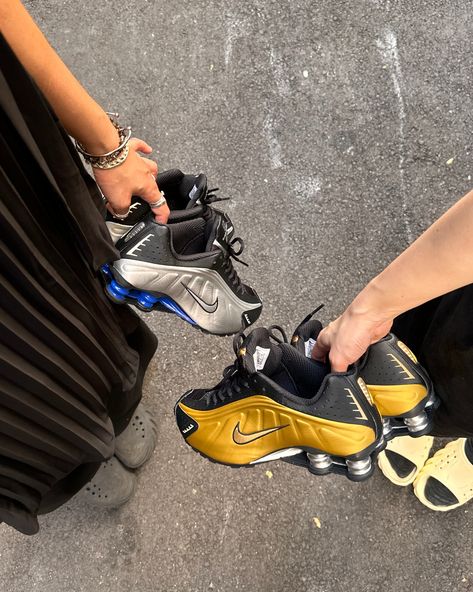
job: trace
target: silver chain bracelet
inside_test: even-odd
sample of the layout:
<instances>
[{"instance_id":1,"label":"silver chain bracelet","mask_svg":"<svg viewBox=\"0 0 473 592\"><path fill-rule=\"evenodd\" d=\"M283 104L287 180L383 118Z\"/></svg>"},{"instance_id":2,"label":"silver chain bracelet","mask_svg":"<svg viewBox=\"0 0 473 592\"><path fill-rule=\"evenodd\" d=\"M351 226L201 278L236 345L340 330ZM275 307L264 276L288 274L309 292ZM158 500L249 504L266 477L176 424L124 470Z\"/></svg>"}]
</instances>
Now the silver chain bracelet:
<instances>
[{"instance_id":1,"label":"silver chain bracelet","mask_svg":"<svg viewBox=\"0 0 473 592\"><path fill-rule=\"evenodd\" d=\"M84 158L84 160L94 168L105 169L110 169L118 166L124 162L128 156L129 150L128 143L131 137L131 127L121 127L116 120L120 116L116 113L107 112L111 122L118 132L120 145L115 149L102 155L95 155L88 153L82 145L76 140L75 141L76 148Z\"/></svg>"}]
</instances>

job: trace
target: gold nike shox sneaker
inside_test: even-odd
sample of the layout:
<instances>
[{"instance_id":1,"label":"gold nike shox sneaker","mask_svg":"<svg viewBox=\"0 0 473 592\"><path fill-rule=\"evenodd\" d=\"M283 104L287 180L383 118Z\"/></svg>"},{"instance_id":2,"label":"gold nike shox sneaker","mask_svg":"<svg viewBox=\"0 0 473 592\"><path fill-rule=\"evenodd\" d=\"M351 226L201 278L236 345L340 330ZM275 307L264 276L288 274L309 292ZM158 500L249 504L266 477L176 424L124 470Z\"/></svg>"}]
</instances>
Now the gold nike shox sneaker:
<instances>
[{"instance_id":1,"label":"gold nike shox sneaker","mask_svg":"<svg viewBox=\"0 0 473 592\"><path fill-rule=\"evenodd\" d=\"M235 363L224 371L224 378L213 388L187 391L176 404L175 411L178 426L187 443L204 456L218 463L234 466L248 466L281 458L306 467L312 472L319 475L335 472L343 473L353 480L364 480L373 472L373 459L384 446L381 417L371 402L368 391L356 370L340 374L330 374L326 365L306 358L287 343L283 331L278 327L254 329L246 338L242 333L234 339L234 347L237 357ZM277 338L274 333L276 328L282 333L284 342Z\"/></svg>"},{"instance_id":2,"label":"gold nike shox sneaker","mask_svg":"<svg viewBox=\"0 0 473 592\"><path fill-rule=\"evenodd\" d=\"M387 440L402 435L417 437L430 433L432 426L432 417L434 409L438 406L438 400L434 393L431 381L427 373L410 349L391 332L385 337L371 346L358 364L358 372L363 379L378 410L383 419L384 436ZM309 358L322 326L320 322L309 315L297 328L290 343Z\"/></svg>"}]
</instances>

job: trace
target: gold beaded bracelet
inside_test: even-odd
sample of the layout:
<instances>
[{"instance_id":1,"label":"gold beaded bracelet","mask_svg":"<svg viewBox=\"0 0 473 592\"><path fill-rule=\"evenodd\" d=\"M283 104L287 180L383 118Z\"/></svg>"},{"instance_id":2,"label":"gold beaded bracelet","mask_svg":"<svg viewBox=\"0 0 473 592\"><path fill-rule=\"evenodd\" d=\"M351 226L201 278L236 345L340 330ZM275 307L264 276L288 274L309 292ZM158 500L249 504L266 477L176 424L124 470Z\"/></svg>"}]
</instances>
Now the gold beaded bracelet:
<instances>
[{"instance_id":1,"label":"gold beaded bracelet","mask_svg":"<svg viewBox=\"0 0 473 592\"><path fill-rule=\"evenodd\" d=\"M116 120L119 116L117 113L111 113L107 112L111 122L118 132L120 145L116 149L101 155L95 155L88 153L82 145L76 140L75 141L76 148L82 155L85 161L93 167L101 169L109 169L117 167L125 161L128 155L129 151L128 143L131 136L131 127L121 127Z\"/></svg>"}]
</instances>

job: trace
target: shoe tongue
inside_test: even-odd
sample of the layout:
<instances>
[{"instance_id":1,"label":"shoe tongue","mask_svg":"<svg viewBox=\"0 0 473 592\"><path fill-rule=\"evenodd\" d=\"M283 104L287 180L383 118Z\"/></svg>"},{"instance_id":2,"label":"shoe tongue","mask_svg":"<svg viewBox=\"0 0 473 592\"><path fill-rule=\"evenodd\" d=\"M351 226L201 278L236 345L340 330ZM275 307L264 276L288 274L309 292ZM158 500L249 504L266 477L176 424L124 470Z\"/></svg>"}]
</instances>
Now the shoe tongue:
<instances>
[{"instance_id":1,"label":"shoe tongue","mask_svg":"<svg viewBox=\"0 0 473 592\"><path fill-rule=\"evenodd\" d=\"M195 206L197 201L205 196L207 192L207 179L205 174L194 175L190 174L185 175L178 169L172 169L158 174L157 181L159 187L166 199L171 210L183 210L191 208Z\"/></svg>"},{"instance_id":2,"label":"shoe tongue","mask_svg":"<svg viewBox=\"0 0 473 592\"><path fill-rule=\"evenodd\" d=\"M257 371L261 372L267 376L270 376L276 372L280 365L282 355L279 346L271 340L269 331L265 328L255 328L244 341L239 351L244 353L242 360L244 367L248 372L253 373Z\"/></svg>"},{"instance_id":3,"label":"shoe tongue","mask_svg":"<svg viewBox=\"0 0 473 592\"><path fill-rule=\"evenodd\" d=\"M227 215L217 215L207 221L206 233L207 239L206 251L216 250L220 248L227 249L228 247L228 241L233 233L233 227Z\"/></svg>"},{"instance_id":4,"label":"shoe tongue","mask_svg":"<svg viewBox=\"0 0 473 592\"><path fill-rule=\"evenodd\" d=\"M281 374L278 378L278 382L286 388L299 396L311 398L317 393L326 375L330 372L330 368L329 364L324 364L308 358L291 345L283 343L280 345L281 357L281 365L285 372L286 378L291 377L292 386L286 386L287 381Z\"/></svg>"},{"instance_id":5,"label":"shoe tongue","mask_svg":"<svg viewBox=\"0 0 473 592\"><path fill-rule=\"evenodd\" d=\"M301 340L304 344L305 355L311 358L311 353L320 332L323 328L321 322L315 319L311 319L297 328L291 340L292 345L300 344ZM299 345L301 351L303 346Z\"/></svg>"},{"instance_id":6,"label":"shoe tongue","mask_svg":"<svg viewBox=\"0 0 473 592\"><path fill-rule=\"evenodd\" d=\"M168 224L172 224L178 222L194 219L198 217L205 217L205 206L204 206L198 204L190 209L185 209L171 210L168 220Z\"/></svg>"},{"instance_id":7,"label":"shoe tongue","mask_svg":"<svg viewBox=\"0 0 473 592\"><path fill-rule=\"evenodd\" d=\"M171 234L171 238L173 246L176 252L181 255L191 255L201 253L204 251L204 245L205 221L201 218L197 218L186 221L177 222L168 226Z\"/></svg>"},{"instance_id":8,"label":"shoe tongue","mask_svg":"<svg viewBox=\"0 0 473 592\"><path fill-rule=\"evenodd\" d=\"M186 207L188 209L192 207L202 198L206 195L207 191L207 179L206 175L202 174L197 175L193 180L185 178L183 182L183 190L186 194L189 201Z\"/></svg>"}]
</instances>

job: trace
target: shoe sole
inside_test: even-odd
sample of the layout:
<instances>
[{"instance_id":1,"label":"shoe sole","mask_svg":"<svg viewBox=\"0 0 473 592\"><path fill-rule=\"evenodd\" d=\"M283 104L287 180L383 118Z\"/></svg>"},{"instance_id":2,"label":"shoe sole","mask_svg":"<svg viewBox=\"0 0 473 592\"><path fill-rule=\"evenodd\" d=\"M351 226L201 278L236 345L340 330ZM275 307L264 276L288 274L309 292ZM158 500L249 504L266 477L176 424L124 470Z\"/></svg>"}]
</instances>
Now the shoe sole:
<instances>
[{"instance_id":1,"label":"shoe sole","mask_svg":"<svg viewBox=\"0 0 473 592\"><path fill-rule=\"evenodd\" d=\"M427 381L428 387L428 393L427 397L408 413L402 416L394 417L383 416L383 432L384 438L388 441L396 437L405 436L409 436L415 438L430 434L433 428L433 414L440 404L440 400L435 394L430 381Z\"/></svg>"},{"instance_id":2,"label":"shoe sole","mask_svg":"<svg viewBox=\"0 0 473 592\"><path fill-rule=\"evenodd\" d=\"M272 461L281 460L289 464L305 468L312 474L318 476L324 476L330 474L337 474L342 475L355 482L361 482L367 480L373 475L375 468L375 461L378 455L384 448L385 444L381 445L377 451L355 461L364 465L363 472L359 474L353 472L346 463L351 460L338 457L331 456L319 451L315 451L309 452L301 448L297 449L286 449L272 453L270 458L262 458L247 464L234 464L218 461L195 448L186 441L186 444L203 458L215 464L229 467L233 469L246 468L251 468ZM329 458L330 462L330 466L325 470L318 470L313 468L308 456L308 454L316 454L323 455ZM294 450L298 450L298 452L291 452Z\"/></svg>"}]
</instances>

